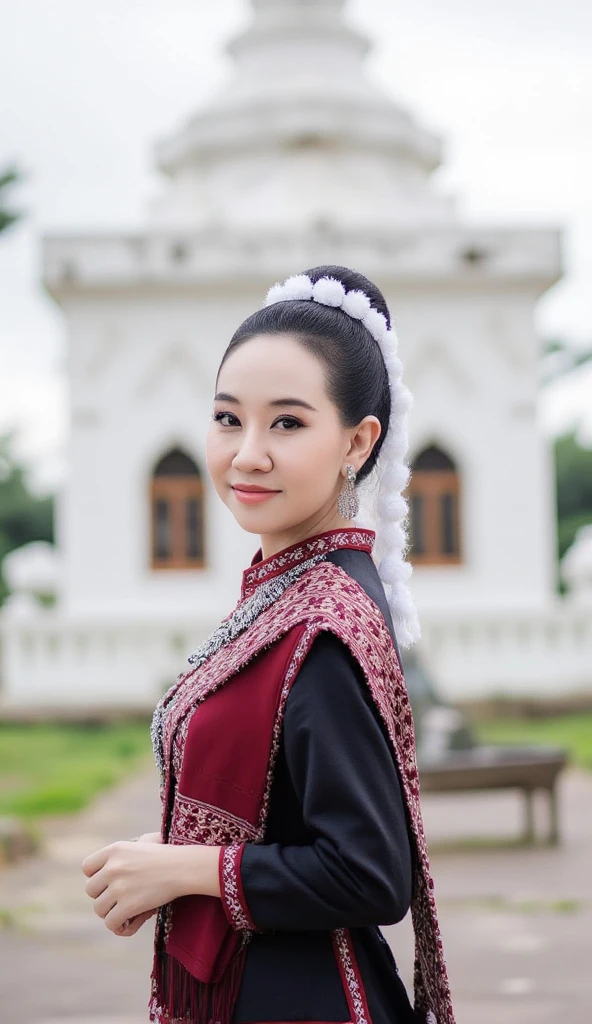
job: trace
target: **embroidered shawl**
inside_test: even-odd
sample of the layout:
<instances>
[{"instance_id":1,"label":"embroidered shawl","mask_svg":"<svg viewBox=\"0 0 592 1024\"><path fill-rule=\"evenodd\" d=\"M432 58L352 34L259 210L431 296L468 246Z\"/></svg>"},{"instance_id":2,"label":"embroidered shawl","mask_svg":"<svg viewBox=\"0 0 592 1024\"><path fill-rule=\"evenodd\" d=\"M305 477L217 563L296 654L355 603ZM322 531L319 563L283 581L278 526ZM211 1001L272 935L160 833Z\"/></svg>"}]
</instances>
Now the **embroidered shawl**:
<instances>
[{"instance_id":1,"label":"embroidered shawl","mask_svg":"<svg viewBox=\"0 0 592 1024\"><path fill-rule=\"evenodd\" d=\"M149 1019L160 1024L230 1024L250 938L257 931L241 888L240 861L245 843L264 842L267 813L286 700L293 682L317 634L329 629L347 645L362 669L368 688L385 724L400 773L414 858L414 879L411 912L415 936L414 1009L424 1024L455 1024L423 825L412 713L401 666L383 615L361 586L338 566L324 559L325 552L343 546L372 549L373 532L346 530L341 544L335 531L317 537L307 550L295 546L278 556L275 599L267 605L258 582L258 566L246 571L239 604L221 626L226 643L209 640L191 670L181 674L157 707L153 736L156 758L162 772L162 837L164 842L221 845L220 872L221 898L187 895L158 910ZM349 1004L352 1024L371 1024L347 927L333 932L334 946ZM247 625L239 613L258 595L263 608ZM306 553L315 553L312 563L305 560ZM231 628L238 616L241 629Z\"/></svg>"}]
</instances>

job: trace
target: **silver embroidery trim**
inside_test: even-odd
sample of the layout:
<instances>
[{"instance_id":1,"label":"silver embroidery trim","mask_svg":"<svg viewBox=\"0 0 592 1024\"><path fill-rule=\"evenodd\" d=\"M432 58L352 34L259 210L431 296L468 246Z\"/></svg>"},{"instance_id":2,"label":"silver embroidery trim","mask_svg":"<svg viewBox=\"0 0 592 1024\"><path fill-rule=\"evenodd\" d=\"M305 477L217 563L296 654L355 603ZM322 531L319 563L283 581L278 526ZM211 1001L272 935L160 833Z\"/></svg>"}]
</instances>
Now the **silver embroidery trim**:
<instances>
[{"instance_id":1,"label":"silver embroidery trim","mask_svg":"<svg viewBox=\"0 0 592 1024\"><path fill-rule=\"evenodd\" d=\"M253 924L248 916L240 898L237 877L239 869L237 861L242 844L233 844L223 848L222 857L222 873L223 901L231 916L233 928L237 930L253 930Z\"/></svg>"},{"instance_id":2,"label":"silver embroidery trim","mask_svg":"<svg viewBox=\"0 0 592 1024\"><path fill-rule=\"evenodd\" d=\"M372 532L364 530L358 530L354 531L350 529L339 532L331 532L330 536L325 538L319 537L311 538L292 550L279 554L275 557L256 564L245 571L243 575L243 588L248 589L264 580L279 569L289 568L293 563L297 563L307 556L314 553L325 554L345 546L366 545L373 549L374 537Z\"/></svg>"},{"instance_id":3,"label":"silver embroidery trim","mask_svg":"<svg viewBox=\"0 0 592 1024\"><path fill-rule=\"evenodd\" d=\"M353 1024L371 1024L365 1010L364 1001L357 972L351 957L347 933L345 929L335 929L333 933L339 957L347 985L350 1002L353 1009Z\"/></svg>"},{"instance_id":4,"label":"silver embroidery trim","mask_svg":"<svg viewBox=\"0 0 592 1024\"><path fill-rule=\"evenodd\" d=\"M235 836L237 841L241 841L243 836L253 841L259 841L262 837L259 830L249 822L223 809L199 800L185 796L177 790L169 840L179 845L198 843L205 845L218 845L221 826L228 836Z\"/></svg>"}]
</instances>

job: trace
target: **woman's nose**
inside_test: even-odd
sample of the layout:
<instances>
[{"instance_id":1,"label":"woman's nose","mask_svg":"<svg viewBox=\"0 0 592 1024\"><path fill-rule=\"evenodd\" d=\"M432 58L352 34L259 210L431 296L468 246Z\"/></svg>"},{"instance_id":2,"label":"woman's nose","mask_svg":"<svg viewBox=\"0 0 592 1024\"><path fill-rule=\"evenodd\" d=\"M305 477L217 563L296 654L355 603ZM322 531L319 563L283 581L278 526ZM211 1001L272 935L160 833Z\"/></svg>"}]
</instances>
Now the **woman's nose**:
<instances>
[{"instance_id":1,"label":"woman's nose","mask_svg":"<svg viewBox=\"0 0 592 1024\"><path fill-rule=\"evenodd\" d=\"M273 464L270 456L261 440L252 435L249 437L244 437L236 452L232 463L235 468L242 472L249 472L255 469L265 470L269 470Z\"/></svg>"}]
</instances>

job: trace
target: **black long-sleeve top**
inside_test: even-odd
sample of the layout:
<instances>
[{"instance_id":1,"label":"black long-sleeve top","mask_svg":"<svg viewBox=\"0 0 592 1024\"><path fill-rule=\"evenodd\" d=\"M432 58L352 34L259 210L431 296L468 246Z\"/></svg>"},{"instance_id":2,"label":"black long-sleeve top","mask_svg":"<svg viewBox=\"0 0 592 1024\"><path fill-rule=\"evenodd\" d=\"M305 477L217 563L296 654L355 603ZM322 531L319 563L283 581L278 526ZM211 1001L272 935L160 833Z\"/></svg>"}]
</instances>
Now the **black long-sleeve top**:
<instances>
[{"instance_id":1,"label":"black long-sleeve top","mask_svg":"<svg viewBox=\"0 0 592 1024\"><path fill-rule=\"evenodd\" d=\"M412 859L399 774L383 723L368 690L361 669L345 645L334 634L322 633L316 638L292 686L287 702L270 801L264 844L247 843L241 862L241 881L251 917L258 930L252 936L239 996L234 1010L233 1024L269 1021L349 1021L349 1011L331 941L331 928L349 928L373 1024L406 1024L415 1018L392 953L377 926L399 922L409 910L412 892ZM356 579L381 609L394 640L391 618L377 570L368 552L346 549L332 552L328 557Z\"/></svg>"}]
</instances>

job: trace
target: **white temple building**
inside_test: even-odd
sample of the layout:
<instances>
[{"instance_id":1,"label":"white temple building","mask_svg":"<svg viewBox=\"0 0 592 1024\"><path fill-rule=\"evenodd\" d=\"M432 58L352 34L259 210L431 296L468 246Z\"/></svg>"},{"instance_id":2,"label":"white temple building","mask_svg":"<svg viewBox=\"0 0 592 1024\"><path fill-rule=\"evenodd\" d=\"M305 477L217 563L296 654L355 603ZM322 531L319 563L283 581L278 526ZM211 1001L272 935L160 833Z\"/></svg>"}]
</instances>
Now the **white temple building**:
<instances>
[{"instance_id":1,"label":"white temple building","mask_svg":"<svg viewBox=\"0 0 592 1024\"><path fill-rule=\"evenodd\" d=\"M539 347L533 319L536 302L561 276L560 239L555 230L482 228L462 223L452 201L438 193L431 180L441 161L441 142L371 83L363 65L369 42L346 24L342 0L253 0L250 26L229 44L235 72L223 91L157 148L156 163L167 179L139 234L57 235L44 239L44 282L65 315L70 389L70 472L57 505L58 593L54 607L43 606L14 580L14 592L2 611L1 701L7 705L151 705L186 665L186 658L236 603L242 574L259 544L259 537L243 533L215 494L205 467L204 447L219 360L234 330L262 302L270 284L319 263L340 263L360 270L380 285L394 314L406 382L415 399L411 420L413 588L423 632L418 651L445 697L464 700L499 693L550 695L575 692L590 685L592 657L591 604L575 596L557 596L555 500L551 452L536 423Z\"/></svg>"}]
</instances>

